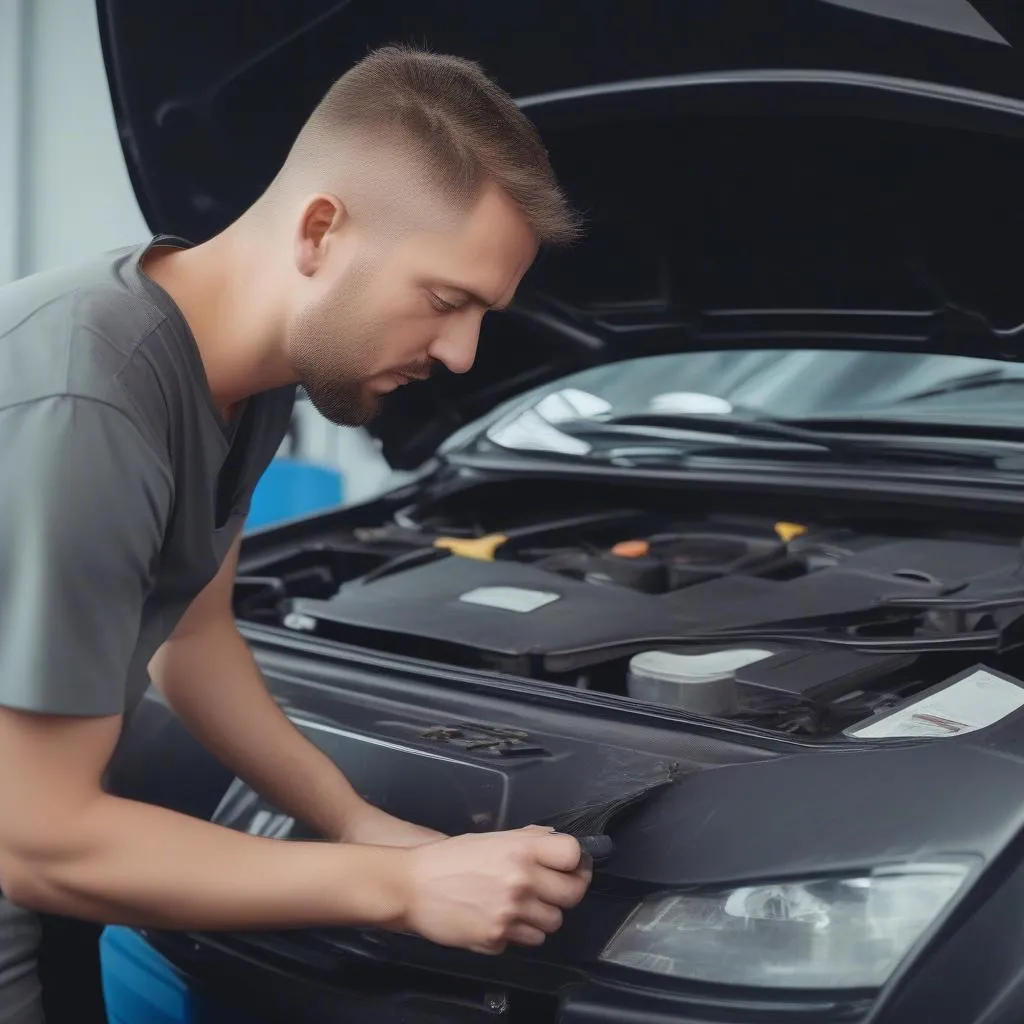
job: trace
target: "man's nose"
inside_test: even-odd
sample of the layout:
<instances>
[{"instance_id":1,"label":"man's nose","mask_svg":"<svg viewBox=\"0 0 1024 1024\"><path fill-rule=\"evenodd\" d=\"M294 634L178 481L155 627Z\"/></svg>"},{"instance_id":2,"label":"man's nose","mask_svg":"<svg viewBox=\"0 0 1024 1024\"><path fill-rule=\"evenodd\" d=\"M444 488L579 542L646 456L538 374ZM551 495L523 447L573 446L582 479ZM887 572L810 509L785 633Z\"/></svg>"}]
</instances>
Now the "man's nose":
<instances>
[{"instance_id":1,"label":"man's nose","mask_svg":"<svg viewBox=\"0 0 1024 1024\"><path fill-rule=\"evenodd\" d=\"M441 363L452 373L460 374L468 372L473 366L478 345L481 323L481 316L473 315L464 317L454 317L446 324L443 332L434 342L429 351L430 356Z\"/></svg>"}]
</instances>

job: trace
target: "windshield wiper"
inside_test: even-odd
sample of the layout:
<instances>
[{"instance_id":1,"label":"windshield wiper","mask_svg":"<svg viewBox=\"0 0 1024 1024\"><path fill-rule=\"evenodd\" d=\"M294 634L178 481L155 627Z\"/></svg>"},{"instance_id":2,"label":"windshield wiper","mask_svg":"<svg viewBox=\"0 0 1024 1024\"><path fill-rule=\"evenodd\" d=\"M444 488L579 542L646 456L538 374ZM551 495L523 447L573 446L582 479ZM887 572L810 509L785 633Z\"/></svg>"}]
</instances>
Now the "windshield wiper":
<instances>
[{"instance_id":1,"label":"windshield wiper","mask_svg":"<svg viewBox=\"0 0 1024 1024\"><path fill-rule=\"evenodd\" d=\"M833 453L821 450L811 451L756 444L730 445L700 444L683 448L669 445L634 445L624 444L605 449L594 449L585 457L598 461L606 461L625 466L683 464L696 457L712 457L733 458L774 456L778 457L812 459L819 462ZM842 451L842 461L848 464L864 465L869 463L992 469L996 468L996 456L977 452L944 452L929 448L901 444L884 446L868 447ZM835 459L828 457L828 464L835 464Z\"/></svg>"},{"instance_id":2,"label":"windshield wiper","mask_svg":"<svg viewBox=\"0 0 1024 1024\"><path fill-rule=\"evenodd\" d=\"M896 405L951 394L987 388L1004 384L1024 385L1024 376L1008 375L1001 369L993 369L955 377L935 386L916 392L896 400Z\"/></svg>"},{"instance_id":3,"label":"windshield wiper","mask_svg":"<svg viewBox=\"0 0 1024 1024\"><path fill-rule=\"evenodd\" d=\"M601 425L609 425L613 427L650 427L671 430L693 430L705 433L715 433L746 438L769 439L794 442L832 450L835 442L844 443L846 439L830 437L819 432L776 421L743 417L688 413L656 414L646 413L621 416L601 421Z\"/></svg>"},{"instance_id":4,"label":"windshield wiper","mask_svg":"<svg viewBox=\"0 0 1024 1024\"><path fill-rule=\"evenodd\" d=\"M868 462L926 464L994 469L997 460L1010 454L1004 449L944 448L876 438L844 436L772 421L689 414L637 414L594 423L583 421L560 425L560 430L594 445L587 457L601 461L610 461L625 465L679 463L695 456L738 456L771 454L819 457L825 455L860 464ZM740 443L694 441L686 437L673 438L673 433L683 434L690 431L731 436L741 439Z\"/></svg>"}]
</instances>

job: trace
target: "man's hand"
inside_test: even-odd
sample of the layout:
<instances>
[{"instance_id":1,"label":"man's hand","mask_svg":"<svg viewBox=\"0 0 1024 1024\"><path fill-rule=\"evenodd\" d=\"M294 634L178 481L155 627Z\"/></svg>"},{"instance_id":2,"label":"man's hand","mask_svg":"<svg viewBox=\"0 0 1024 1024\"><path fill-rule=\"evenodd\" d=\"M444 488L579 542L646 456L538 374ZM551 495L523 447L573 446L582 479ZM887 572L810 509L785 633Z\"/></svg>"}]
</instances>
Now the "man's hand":
<instances>
[{"instance_id":1,"label":"man's hand","mask_svg":"<svg viewBox=\"0 0 1024 1024\"><path fill-rule=\"evenodd\" d=\"M300 927L374 927L413 932L446 945L494 953L510 942L537 944L561 922L561 910L579 901L589 879L576 840L538 829L457 837L410 848L274 840L252 836L157 807L120 799L103 792L100 781L120 732L121 718L61 718L0 710L0 876L5 894L15 905L97 921L177 930L271 930Z\"/></svg>"},{"instance_id":2,"label":"man's hand","mask_svg":"<svg viewBox=\"0 0 1024 1024\"><path fill-rule=\"evenodd\" d=\"M510 943L536 947L561 926L564 911L579 904L591 880L592 870L575 839L535 825L521 830L465 835L411 849L410 887L399 928L416 933L436 943L486 954L501 954Z\"/></svg>"},{"instance_id":3,"label":"man's hand","mask_svg":"<svg viewBox=\"0 0 1024 1024\"><path fill-rule=\"evenodd\" d=\"M331 760L296 729L269 695L252 656L236 628L229 603L239 547L237 543L216 578L196 600L151 664L152 679L193 733L231 769L280 809L339 844L315 844L303 854L312 858L338 850L338 881L319 890L324 904L316 910L339 922L361 921L415 933L440 944L491 954L503 951L508 944L537 945L561 925L563 911L580 902L591 879L577 840L540 827L448 838L435 831L394 818L361 799ZM309 920L305 903L311 874L293 903L297 921ZM332 888L337 892L338 907L330 909ZM269 908L252 906L257 920ZM290 844L276 844L284 860Z\"/></svg>"}]
</instances>

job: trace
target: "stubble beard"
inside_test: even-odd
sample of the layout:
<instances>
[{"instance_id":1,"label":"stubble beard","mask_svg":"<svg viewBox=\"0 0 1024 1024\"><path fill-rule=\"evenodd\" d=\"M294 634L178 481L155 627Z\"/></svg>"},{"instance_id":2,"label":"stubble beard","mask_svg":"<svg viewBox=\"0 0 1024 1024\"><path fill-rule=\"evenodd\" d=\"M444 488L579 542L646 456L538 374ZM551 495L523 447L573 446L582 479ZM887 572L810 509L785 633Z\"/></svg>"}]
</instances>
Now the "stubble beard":
<instances>
[{"instance_id":1,"label":"stubble beard","mask_svg":"<svg viewBox=\"0 0 1024 1024\"><path fill-rule=\"evenodd\" d=\"M339 426L350 427L363 427L372 422L380 412L381 398L370 393L366 385L357 383L345 384L330 376L318 375L315 369L302 373L302 388L317 411L329 421Z\"/></svg>"},{"instance_id":2,"label":"stubble beard","mask_svg":"<svg viewBox=\"0 0 1024 1024\"><path fill-rule=\"evenodd\" d=\"M364 264L352 270L330 296L304 310L293 324L288 341L289 357L294 371L314 407L329 421L339 426L362 427L373 421L381 409L383 396L374 392L371 385L375 373L380 373L379 354L383 347L384 325L364 308L364 294L372 277L372 268ZM437 367L437 362L429 357L394 369L395 373L413 378L427 378Z\"/></svg>"},{"instance_id":3,"label":"stubble beard","mask_svg":"<svg viewBox=\"0 0 1024 1024\"><path fill-rule=\"evenodd\" d=\"M288 343L290 361L299 381L314 407L329 421L339 426L360 427L369 424L379 412L381 397L373 393L369 386L373 368L373 353L378 347L379 327L368 317L359 313L359 281L365 282L365 274L352 273L333 295L303 311L292 326Z\"/></svg>"}]
</instances>

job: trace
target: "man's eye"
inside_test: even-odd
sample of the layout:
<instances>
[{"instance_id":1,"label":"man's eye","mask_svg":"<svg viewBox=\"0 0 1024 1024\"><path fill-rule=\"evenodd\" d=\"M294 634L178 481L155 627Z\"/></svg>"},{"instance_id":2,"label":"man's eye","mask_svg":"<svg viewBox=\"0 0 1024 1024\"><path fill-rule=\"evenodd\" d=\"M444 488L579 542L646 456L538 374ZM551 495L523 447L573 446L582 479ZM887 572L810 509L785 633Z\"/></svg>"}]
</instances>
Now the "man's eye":
<instances>
[{"instance_id":1,"label":"man's eye","mask_svg":"<svg viewBox=\"0 0 1024 1024\"><path fill-rule=\"evenodd\" d=\"M433 293L430 293L430 299L431 303L438 312L445 313L450 313L455 311L460 307L455 304L450 303Z\"/></svg>"}]
</instances>

